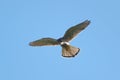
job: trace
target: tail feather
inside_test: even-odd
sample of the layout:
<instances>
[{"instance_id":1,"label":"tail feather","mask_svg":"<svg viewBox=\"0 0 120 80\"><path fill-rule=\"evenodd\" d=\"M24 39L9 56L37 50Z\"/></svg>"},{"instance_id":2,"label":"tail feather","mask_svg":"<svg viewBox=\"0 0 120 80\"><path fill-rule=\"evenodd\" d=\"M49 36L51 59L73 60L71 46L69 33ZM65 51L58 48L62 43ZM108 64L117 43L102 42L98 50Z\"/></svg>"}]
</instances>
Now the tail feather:
<instances>
[{"instance_id":1,"label":"tail feather","mask_svg":"<svg viewBox=\"0 0 120 80\"><path fill-rule=\"evenodd\" d=\"M73 57L78 54L78 53L80 50L80 49L70 45L62 45L62 56L65 57Z\"/></svg>"}]
</instances>

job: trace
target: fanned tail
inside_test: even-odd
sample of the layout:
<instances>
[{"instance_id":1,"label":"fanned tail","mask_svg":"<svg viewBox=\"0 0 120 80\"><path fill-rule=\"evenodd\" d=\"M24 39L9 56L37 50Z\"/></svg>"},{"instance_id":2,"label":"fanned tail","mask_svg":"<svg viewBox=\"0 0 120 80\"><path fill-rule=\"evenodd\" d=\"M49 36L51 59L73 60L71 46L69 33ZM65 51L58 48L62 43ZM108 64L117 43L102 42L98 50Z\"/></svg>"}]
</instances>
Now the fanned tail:
<instances>
[{"instance_id":1,"label":"fanned tail","mask_svg":"<svg viewBox=\"0 0 120 80\"><path fill-rule=\"evenodd\" d=\"M80 49L73 46L64 44L65 45L61 45L62 47L62 56L65 57L73 57L78 54L78 53L80 50Z\"/></svg>"}]
</instances>

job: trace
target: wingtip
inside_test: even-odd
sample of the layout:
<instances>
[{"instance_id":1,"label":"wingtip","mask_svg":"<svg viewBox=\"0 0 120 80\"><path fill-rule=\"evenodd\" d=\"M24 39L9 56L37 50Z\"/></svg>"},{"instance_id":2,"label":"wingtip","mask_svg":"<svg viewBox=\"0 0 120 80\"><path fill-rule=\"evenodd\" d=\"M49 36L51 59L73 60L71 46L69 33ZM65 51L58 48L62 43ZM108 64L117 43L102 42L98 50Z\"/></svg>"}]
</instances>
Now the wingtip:
<instances>
[{"instance_id":1,"label":"wingtip","mask_svg":"<svg viewBox=\"0 0 120 80\"><path fill-rule=\"evenodd\" d=\"M34 46L33 42L31 42L30 41L29 46Z\"/></svg>"},{"instance_id":2,"label":"wingtip","mask_svg":"<svg viewBox=\"0 0 120 80\"><path fill-rule=\"evenodd\" d=\"M85 20L84 23L90 24L92 22L89 20Z\"/></svg>"}]
</instances>

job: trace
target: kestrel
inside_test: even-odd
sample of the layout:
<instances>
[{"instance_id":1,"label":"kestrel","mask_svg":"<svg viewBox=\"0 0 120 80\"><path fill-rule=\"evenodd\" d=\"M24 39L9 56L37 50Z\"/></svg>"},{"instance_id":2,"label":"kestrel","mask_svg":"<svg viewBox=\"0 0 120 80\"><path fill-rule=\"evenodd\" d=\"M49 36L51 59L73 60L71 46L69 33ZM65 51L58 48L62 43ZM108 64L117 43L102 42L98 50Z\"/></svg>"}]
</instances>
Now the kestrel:
<instances>
[{"instance_id":1,"label":"kestrel","mask_svg":"<svg viewBox=\"0 0 120 80\"><path fill-rule=\"evenodd\" d=\"M87 27L90 23L90 21L89 20L85 20L85 21L68 29L65 33L64 36L58 39L48 38L50 37L40 39L29 43L30 46L48 46L57 45L61 45L62 49L62 56L65 57L73 57L78 54L78 53L80 50L80 49L70 45L69 42L71 40L79 33Z\"/></svg>"}]
</instances>

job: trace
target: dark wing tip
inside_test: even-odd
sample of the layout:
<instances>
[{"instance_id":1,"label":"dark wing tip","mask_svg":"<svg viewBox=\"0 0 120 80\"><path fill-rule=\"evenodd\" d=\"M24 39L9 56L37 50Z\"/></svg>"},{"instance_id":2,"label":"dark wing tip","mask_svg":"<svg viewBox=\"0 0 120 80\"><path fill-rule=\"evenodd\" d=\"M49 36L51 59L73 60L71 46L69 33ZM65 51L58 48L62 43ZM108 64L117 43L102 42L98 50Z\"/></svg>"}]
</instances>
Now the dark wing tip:
<instances>
[{"instance_id":1,"label":"dark wing tip","mask_svg":"<svg viewBox=\"0 0 120 80\"><path fill-rule=\"evenodd\" d=\"M31 43L30 41L29 46L35 46L32 41Z\"/></svg>"},{"instance_id":2,"label":"dark wing tip","mask_svg":"<svg viewBox=\"0 0 120 80\"><path fill-rule=\"evenodd\" d=\"M84 23L89 25L91 22L90 20L85 20Z\"/></svg>"}]
</instances>

